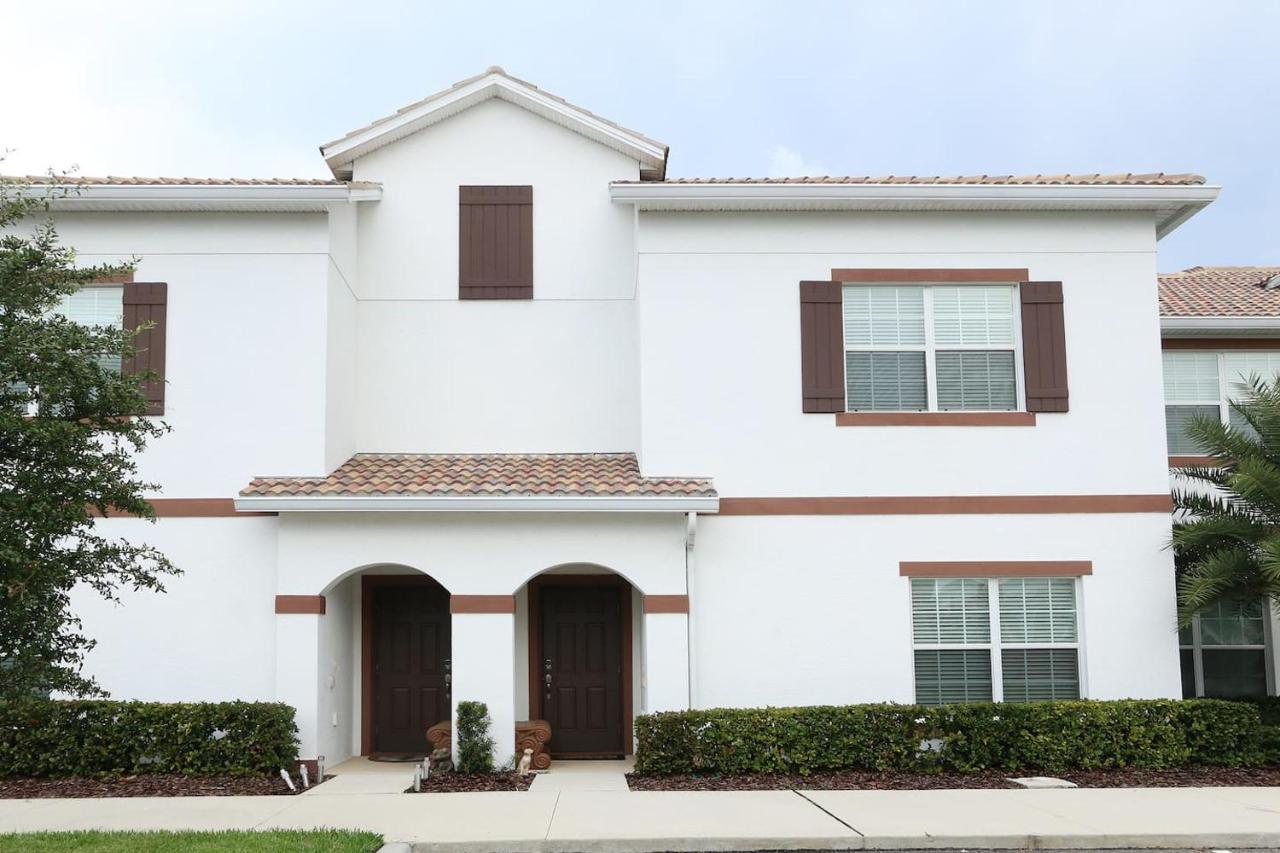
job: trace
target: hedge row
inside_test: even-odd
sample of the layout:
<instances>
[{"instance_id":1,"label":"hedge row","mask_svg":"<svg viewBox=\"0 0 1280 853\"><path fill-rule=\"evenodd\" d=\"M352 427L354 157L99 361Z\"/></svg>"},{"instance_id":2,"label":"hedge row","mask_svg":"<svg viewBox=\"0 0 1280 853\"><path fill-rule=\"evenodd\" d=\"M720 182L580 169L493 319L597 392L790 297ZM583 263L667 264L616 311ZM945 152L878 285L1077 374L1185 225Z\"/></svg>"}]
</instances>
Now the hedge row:
<instances>
[{"instance_id":1,"label":"hedge row","mask_svg":"<svg viewBox=\"0 0 1280 853\"><path fill-rule=\"evenodd\" d=\"M282 703L161 703L94 700L40 701L0 703L0 776L44 777L125 775L152 773L255 775L293 766L297 758L295 710Z\"/></svg>"},{"instance_id":2,"label":"hedge row","mask_svg":"<svg viewBox=\"0 0 1280 853\"><path fill-rule=\"evenodd\" d=\"M881 704L752 709L719 709L661 713L636 717L636 771L646 773L706 773L799 772L845 769L910 772L995 770L1060 772L1065 770L1131 767L1168 768L1190 765L1249 766L1263 762L1259 713L1253 705L1217 700L1124 700L930 706Z\"/></svg>"}]
</instances>

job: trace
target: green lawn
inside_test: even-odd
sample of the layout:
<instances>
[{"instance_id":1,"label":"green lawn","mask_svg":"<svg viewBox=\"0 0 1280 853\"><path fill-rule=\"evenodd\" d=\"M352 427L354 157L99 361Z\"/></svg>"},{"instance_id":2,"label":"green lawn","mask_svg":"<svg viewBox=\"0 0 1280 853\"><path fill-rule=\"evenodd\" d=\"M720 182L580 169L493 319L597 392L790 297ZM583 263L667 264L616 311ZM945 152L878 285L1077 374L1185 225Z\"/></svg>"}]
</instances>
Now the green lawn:
<instances>
[{"instance_id":1,"label":"green lawn","mask_svg":"<svg viewBox=\"0 0 1280 853\"><path fill-rule=\"evenodd\" d=\"M266 831L178 832L124 832L94 831L0 834L0 853L61 853L65 851L100 853L257 853L372 853L382 845L382 838L374 833L338 830L297 831L291 830Z\"/></svg>"}]
</instances>

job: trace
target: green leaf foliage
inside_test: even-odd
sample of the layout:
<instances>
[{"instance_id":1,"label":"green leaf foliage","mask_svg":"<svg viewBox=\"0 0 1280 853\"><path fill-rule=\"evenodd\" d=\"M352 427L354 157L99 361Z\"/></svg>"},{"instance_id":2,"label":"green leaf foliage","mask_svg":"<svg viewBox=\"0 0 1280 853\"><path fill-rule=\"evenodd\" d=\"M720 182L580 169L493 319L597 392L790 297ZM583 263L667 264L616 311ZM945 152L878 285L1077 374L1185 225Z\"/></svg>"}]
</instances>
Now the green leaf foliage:
<instances>
[{"instance_id":1,"label":"green leaf foliage","mask_svg":"<svg viewBox=\"0 0 1280 853\"><path fill-rule=\"evenodd\" d=\"M777 772L806 774L826 770L860 770L901 772L972 772L985 770L1059 772L1076 769L1137 768L1174 768L1189 765L1252 766L1264 760L1259 743L1263 731L1256 706L1220 700L1081 701L1014 704L991 703L933 706L882 704L750 709L712 709L642 715L635 719L637 772L656 774L677 773L722 774Z\"/></svg>"},{"instance_id":2,"label":"green leaf foliage","mask_svg":"<svg viewBox=\"0 0 1280 853\"><path fill-rule=\"evenodd\" d=\"M462 773L486 773L494 771L494 761L493 752L495 744L490 734L491 720L485 703L470 701L459 701L457 709L458 751L458 771Z\"/></svg>"},{"instance_id":3,"label":"green leaf foliage","mask_svg":"<svg viewBox=\"0 0 1280 853\"><path fill-rule=\"evenodd\" d=\"M163 773L191 775L258 775L292 767L297 759L295 710L283 703L162 703L97 700L25 700L0 703L0 776L34 777L105 776Z\"/></svg>"},{"instance_id":4,"label":"green leaf foliage","mask_svg":"<svg viewBox=\"0 0 1280 853\"><path fill-rule=\"evenodd\" d=\"M83 656L93 645L70 608L70 590L79 584L114 602L123 588L162 590L162 576L177 573L175 567L155 548L108 535L93 519L110 511L153 520L153 510L143 495L158 488L138 478L136 458L150 440L167 432L165 424L145 416L147 405L141 384L150 374L125 375L104 363L103 356L131 357L137 330L80 325L53 312L60 300L88 283L130 271L131 265L77 266L74 251L61 245L52 222L40 216L47 202L31 185L0 181L0 701L56 691L73 695L101 695L100 686L80 672Z\"/></svg>"}]
</instances>

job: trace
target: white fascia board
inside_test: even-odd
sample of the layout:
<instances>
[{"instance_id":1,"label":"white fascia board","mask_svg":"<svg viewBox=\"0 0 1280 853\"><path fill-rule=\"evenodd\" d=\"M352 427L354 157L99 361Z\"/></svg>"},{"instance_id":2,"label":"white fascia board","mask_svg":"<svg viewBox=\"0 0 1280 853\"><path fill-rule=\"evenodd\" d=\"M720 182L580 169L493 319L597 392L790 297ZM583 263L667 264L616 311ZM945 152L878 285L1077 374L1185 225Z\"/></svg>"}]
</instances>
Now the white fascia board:
<instances>
[{"instance_id":1,"label":"white fascia board","mask_svg":"<svg viewBox=\"0 0 1280 853\"><path fill-rule=\"evenodd\" d=\"M1262 317L1171 317L1161 318L1160 324L1162 331L1189 333L1233 332L1239 334L1253 332L1280 333L1280 316L1264 316Z\"/></svg>"},{"instance_id":2,"label":"white fascia board","mask_svg":"<svg viewBox=\"0 0 1280 853\"><path fill-rule=\"evenodd\" d=\"M1161 238L1215 199L1221 187L1210 185L1052 185L1030 184L949 184L731 183L684 184L627 182L610 184L611 200L634 205L641 210L801 210L805 209L862 210L923 209L946 210L1002 209L1067 210L1150 210L1158 214L1157 235Z\"/></svg>"},{"instance_id":3,"label":"white fascia board","mask_svg":"<svg viewBox=\"0 0 1280 853\"><path fill-rule=\"evenodd\" d=\"M355 497L345 496L307 496L295 497L256 496L235 498L235 508L239 511L253 512L363 511L403 512L423 511L452 512L718 512L718 497L611 497L523 496L506 497L494 496L462 496L444 497L422 496Z\"/></svg>"},{"instance_id":4,"label":"white fascia board","mask_svg":"<svg viewBox=\"0 0 1280 853\"><path fill-rule=\"evenodd\" d=\"M371 151L492 97L498 97L514 104L557 115L589 136L610 141L613 147L626 151L648 165L660 165L666 157L665 146L625 130L536 89L522 85L500 74L489 74L464 86L450 90L416 107L383 120L351 135L320 146L321 153L332 170L337 170Z\"/></svg>"},{"instance_id":5,"label":"white fascia board","mask_svg":"<svg viewBox=\"0 0 1280 853\"><path fill-rule=\"evenodd\" d=\"M154 210L171 211L194 210L323 212L331 205L339 203L375 201L381 198L381 189L377 187L352 188L344 185L322 186L311 185L161 184L63 184L51 185L37 184L26 190L26 195L48 197L53 210Z\"/></svg>"}]
</instances>

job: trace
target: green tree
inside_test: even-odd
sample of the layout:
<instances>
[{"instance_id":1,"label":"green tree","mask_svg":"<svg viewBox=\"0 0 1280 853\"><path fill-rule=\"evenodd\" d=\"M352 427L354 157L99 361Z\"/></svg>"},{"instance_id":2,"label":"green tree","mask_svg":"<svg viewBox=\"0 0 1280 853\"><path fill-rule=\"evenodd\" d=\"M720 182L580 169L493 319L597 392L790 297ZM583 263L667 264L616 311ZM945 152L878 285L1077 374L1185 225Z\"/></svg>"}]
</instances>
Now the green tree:
<instances>
[{"instance_id":1,"label":"green tree","mask_svg":"<svg viewBox=\"0 0 1280 853\"><path fill-rule=\"evenodd\" d=\"M156 486L139 480L135 458L149 440L167 432L167 426L144 416L148 405L140 386L144 375L123 375L109 356L130 357L137 330L78 325L54 312L61 299L85 284L129 271L130 265L78 267L74 251L60 244L53 222L46 214L51 196L28 183L0 180L0 700L56 691L79 695L103 695L101 687L81 672L84 654L94 646L70 607L71 590L80 584L115 602L123 588L162 590L161 577L178 571L157 549L108 536L95 526L94 516L114 512L154 520L154 511L142 495Z\"/></svg>"},{"instance_id":2,"label":"green tree","mask_svg":"<svg viewBox=\"0 0 1280 853\"><path fill-rule=\"evenodd\" d=\"M1213 461L1211 466L1180 469L1173 497L1177 512L1172 536L1178 575L1179 624L1187 625L1197 611L1218 601L1266 597L1280 600L1280 381L1268 382L1254 375L1241 387L1230 407L1236 416L1226 425L1215 417L1197 417L1188 427L1188 433Z\"/></svg>"}]
</instances>

